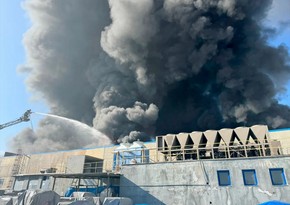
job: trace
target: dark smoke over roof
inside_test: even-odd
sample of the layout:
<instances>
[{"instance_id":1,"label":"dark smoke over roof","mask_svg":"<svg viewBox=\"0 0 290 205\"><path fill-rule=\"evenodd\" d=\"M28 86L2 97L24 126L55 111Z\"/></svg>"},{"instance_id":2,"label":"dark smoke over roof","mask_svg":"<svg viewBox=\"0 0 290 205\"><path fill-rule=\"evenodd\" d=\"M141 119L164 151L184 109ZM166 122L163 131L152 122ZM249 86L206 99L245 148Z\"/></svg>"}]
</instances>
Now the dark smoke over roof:
<instances>
[{"instance_id":1,"label":"dark smoke over roof","mask_svg":"<svg viewBox=\"0 0 290 205\"><path fill-rule=\"evenodd\" d=\"M243 125L266 124L271 128L290 126L290 107L278 103L275 96L283 90L290 76L289 55L285 46L272 47L267 44L268 36L272 35L272 30L263 27L262 21L271 5L271 1L265 0L140 0L97 0L65 0L61 1L53 0L40 1L36 0L27 0L24 4L32 22L32 28L25 34L24 41L27 54L27 63L20 69L28 73L27 85L34 92L43 97L53 113L78 120L93 126L105 134L114 142L125 140L132 141L136 139L147 140L156 135L169 133L188 132L195 130L218 129L224 127L233 127ZM51 135L51 129L45 128L58 123L50 119L50 123L41 122L32 139L26 136L28 131L24 131L12 140L12 146L23 145L44 144L41 150L46 149L45 142ZM89 146L92 142L84 135L79 136L86 144L67 144L67 135L72 132L66 126L54 126L58 137L55 142L63 146L50 146L54 149L69 149L81 146Z\"/></svg>"}]
</instances>

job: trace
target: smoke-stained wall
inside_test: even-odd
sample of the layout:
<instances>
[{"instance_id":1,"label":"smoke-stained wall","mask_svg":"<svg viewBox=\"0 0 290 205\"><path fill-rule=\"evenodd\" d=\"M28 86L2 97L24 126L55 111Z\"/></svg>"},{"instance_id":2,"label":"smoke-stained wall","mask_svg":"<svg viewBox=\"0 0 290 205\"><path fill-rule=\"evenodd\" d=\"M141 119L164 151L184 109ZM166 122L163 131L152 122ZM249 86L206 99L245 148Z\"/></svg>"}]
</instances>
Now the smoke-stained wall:
<instances>
[{"instance_id":1,"label":"smoke-stained wall","mask_svg":"<svg viewBox=\"0 0 290 205\"><path fill-rule=\"evenodd\" d=\"M149 164L123 165L120 178L120 196L131 198L135 204L158 204L162 205L166 204L190 204L194 205L203 204L234 204L238 205L259 204L269 201L275 200L282 201L290 201L289 193L290 186L276 186L272 184L269 169L274 168L283 168L287 179L289 175L289 157L282 157L280 158L249 159L231 160L217 160L191 161ZM251 186L245 185L242 170L250 170L255 170L255 177L257 181L257 185ZM230 186L220 186L217 171L228 170L230 175Z\"/></svg>"},{"instance_id":2,"label":"smoke-stained wall","mask_svg":"<svg viewBox=\"0 0 290 205\"><path fill-rule=\"evenodd\" d=\"M44 1L26 0L24 6L33 24L25 35L24 40L28 62L19 69L28 73L27 85L30 90L44 99L54 114L72 118L86 123L106 134L111 140L98 140L98 144L116 143L122 141L147 140L156 135L171 133L188 132L195 130L218 129L225 127L235 127L241 125L266 124L271 128L290 126L289 119L290 110L288 106L279 104L275 97L283 89L289 78L289 55L285 46L273 47L267 44L267 40L276 31L264 27L262 23L271 5L270 0L244 0L240 1L228 0L117 0L86 0L82 1L72 0L66 1L48 0ZM90 145L98 137L87 135L82 135L80 131L72 132L71 127L62 122L48 118L43 120L33 134L26 129L12 140L12 147L33 147L27 151L68 149ZM58 136L51 143L51 136ZM50 141L51 146L47 146L46 141ZM77 138L80 143L73 143ZM39 146L34 147L37 140Z\"/></svg>"}]
</instances>

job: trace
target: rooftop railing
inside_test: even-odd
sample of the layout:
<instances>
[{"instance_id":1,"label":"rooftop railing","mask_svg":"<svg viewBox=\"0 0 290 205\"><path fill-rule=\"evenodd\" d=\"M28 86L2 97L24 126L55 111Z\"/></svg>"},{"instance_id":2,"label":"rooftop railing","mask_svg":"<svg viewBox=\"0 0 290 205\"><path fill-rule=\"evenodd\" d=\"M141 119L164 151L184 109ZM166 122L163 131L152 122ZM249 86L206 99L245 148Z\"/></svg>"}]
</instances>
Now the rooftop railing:
<instances>
[{"instance_id":1,"label":"rooftop railing","mask_svg":"<svg viewBox=\"0 0 290 205\"><path fill-rule=\"evenodd\" d=\"M251 143L244 145L233 143L230 145L220 144L219 142L219 146L214 145L206 147L206 144L199 144L199 147L195 147L194 144L190 145L186 145L183 149L181 146L164 147L160 147L136 149L132 151L128 150L120 151L113 153L116 155L115 160L115 170L119 170L122 165L129 164L157 163L166 162L180 161L191 160L215 160L222 159L226 160L229 159L242 158L265 157L277 156L290 155L290 148L281 147L280 145L274 147L272 143Z\"/></svg>"}]
</instances>

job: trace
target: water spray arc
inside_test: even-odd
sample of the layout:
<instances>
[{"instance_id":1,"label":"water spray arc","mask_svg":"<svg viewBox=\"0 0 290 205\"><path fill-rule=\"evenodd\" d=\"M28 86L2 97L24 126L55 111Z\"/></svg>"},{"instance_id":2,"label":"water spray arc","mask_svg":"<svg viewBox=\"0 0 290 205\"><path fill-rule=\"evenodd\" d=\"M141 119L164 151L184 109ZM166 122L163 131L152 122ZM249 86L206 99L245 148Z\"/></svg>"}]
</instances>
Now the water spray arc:
<instances>
[{"instance_id":1,"label":"water spray arc","mask_svg":"<svg viewBox=\"0 0 290 205\"><path fill-rule=\"evenodd\" d=\"M109 140L109 138L104 134L97 130L93 127L91 127L86 124L76 120L53 114L50 114L38 112L32 112L32 113L49 117L56 119L58 119L72 124L78 128L79 128L85 131L89 132L93 135L98 137L99 138L103 140Z\"/></svg>"},{"instance_id":2,"label":"water spray arc","mask_svg":"<svg viewBox=\"0 0 290 205\"><path fill-rule=\"evenodd\" d=\"M10 126L17 124L21 122L25 122L30 121L32 125L31 115L38 115L45 116L38 122L38 126L34 130L33 126L23 129L21 133L15 136L15 137L10 143L14 150L22 149L26 153L31 153L47 151L54 151L71 149L84 148L89 148L99 146L111 145L112 143L109 137L104 134L93 127L79 121L65 117L53 114L49 114L28 110L18 119L1 125L1 129ZM45 129L42 128L45 123ZM49 134L46 133L49 131Z\"/></svg>"}]
</instances>

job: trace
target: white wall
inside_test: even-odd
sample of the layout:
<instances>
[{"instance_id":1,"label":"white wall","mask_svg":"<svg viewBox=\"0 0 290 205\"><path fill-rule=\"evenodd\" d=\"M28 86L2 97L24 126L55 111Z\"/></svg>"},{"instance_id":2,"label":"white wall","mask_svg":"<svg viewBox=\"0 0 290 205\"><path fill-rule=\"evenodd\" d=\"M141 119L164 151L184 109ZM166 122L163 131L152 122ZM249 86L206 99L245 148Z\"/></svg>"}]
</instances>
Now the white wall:
<instances>
[{"instance_id":1,"label":"white wall","mask_svg":"<svg viewBox=\"0 0 290 205\"><path fill-rule=\"evenodd\" d=\"M122 167L122 175L120 181L120 196L129 197L133 199L135 203L160 204L182 204L187 205L215 204L242 205L257 204L271 200L280 200L290 202L290 189L289 185L283 186L273 186L269 174L269 168L284 168L286 180L290 180L290 157L275 157L270 158L264 158L216 160L196 161L189 161L165 163L151 164L127 165ZM257 174L258 186L245 186L243 182L242 169L255 169ZM232 185L225 187L218 186L217 170L229 170L230 172Z\"/></svg>"}]
</instances>

